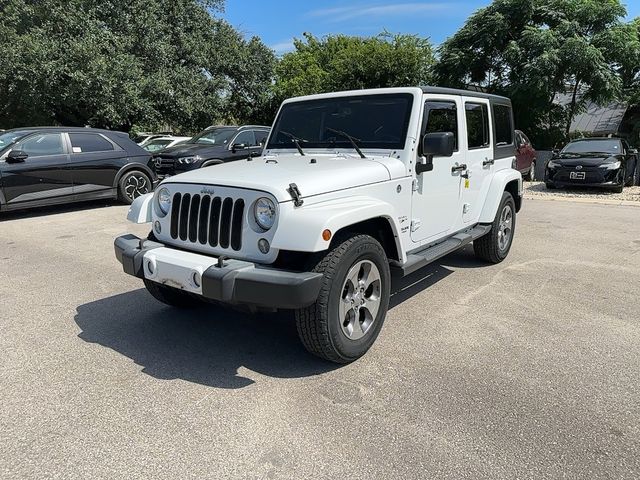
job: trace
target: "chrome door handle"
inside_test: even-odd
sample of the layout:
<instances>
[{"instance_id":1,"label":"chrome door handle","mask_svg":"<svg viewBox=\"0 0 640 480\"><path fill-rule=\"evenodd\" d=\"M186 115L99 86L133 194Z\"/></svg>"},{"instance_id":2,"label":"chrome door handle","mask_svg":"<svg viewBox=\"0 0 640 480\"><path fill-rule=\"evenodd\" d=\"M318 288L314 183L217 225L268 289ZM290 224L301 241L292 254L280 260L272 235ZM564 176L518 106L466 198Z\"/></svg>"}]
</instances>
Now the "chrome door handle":
<instances>
[{"instance_id":1,"label":"chrome door handle","mask_svg":"<svg viewBox=\"0 0 640 480\"><path fill-rule=\"evenodd\" d=\"M462 165L453 166L451 170L452 172L453 173L460 172L468 169L466 164L460 164Z\"/></svg>"},{"instance_id":2,"label":"chrome door handle","mask_svg":"<svg viewBox=\"0 0 640 480\"><path fill-rule=\"evenodd\" d=\"M484 166L492 165L496 162L495 161L494 159L488 160L490 159L485 159L482 164Z\"/></svg>"}]
</instances>

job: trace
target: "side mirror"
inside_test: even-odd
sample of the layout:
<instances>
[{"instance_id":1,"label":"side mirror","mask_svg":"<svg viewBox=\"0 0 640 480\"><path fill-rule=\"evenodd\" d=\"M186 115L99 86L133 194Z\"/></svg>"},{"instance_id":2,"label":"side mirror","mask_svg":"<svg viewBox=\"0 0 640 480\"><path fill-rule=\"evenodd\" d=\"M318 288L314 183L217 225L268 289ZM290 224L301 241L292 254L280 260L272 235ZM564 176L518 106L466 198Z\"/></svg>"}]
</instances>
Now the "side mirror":
<instances>
[{"instance_id":1,"label":"side mirror","mask_svg":"<svg viewBox=\"0 0 640 480\"><path fill-rule=\"evenodd\" d=\"M452 156L455 149L455 143L454 134L451 132L437 132L435 133L429 133L425 134L422 140L422 155L426 157L426 162L416 164L416 173L419 175L426 171L433 171L433 156L441 156L448 157Z\"/></svg>"},{"instance_id":2,"label":"side mirror","mask_svg":"<svg viewBox=\"0 0 640 480\"><path fill-rule=\"evenodd\" d=\"M25 161L28 157L27 153L21 150L11 150L8 154L6 160L7 163L21 163Z\"/></svg>"},{"instance_id":3,"label":"side mirror","mask_svg":"<svg viewBox=\"0 0 640 480\"><path fill-rule=\"evenodd\" d=\"M239 143L241 144L233 144L232 147L232 152L234 152L234 153L238 150L243 150L248 148L246 144Z\"/></svg>"},{"instance_id":4,"label":"side mirror","mask_svg":"<svg viewBox=\"0 0 640 480\"><path fill-rule=\"evenodd\" d=\"M638 153L638 149L636 149L630 148L628 151L629 154L633 155L637 155Z\"/></svg>"}]
</instances>

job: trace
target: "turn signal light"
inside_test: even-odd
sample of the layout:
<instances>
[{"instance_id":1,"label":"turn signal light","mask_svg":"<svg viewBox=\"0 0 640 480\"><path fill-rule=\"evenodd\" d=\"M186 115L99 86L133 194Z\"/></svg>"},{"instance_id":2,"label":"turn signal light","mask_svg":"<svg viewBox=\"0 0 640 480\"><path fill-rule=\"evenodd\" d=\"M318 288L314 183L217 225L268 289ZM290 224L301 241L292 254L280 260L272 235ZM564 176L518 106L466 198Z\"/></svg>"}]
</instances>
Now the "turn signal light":
<instances>
[{"instance_id":1,"label":"turn signal light","mask_svg":"<svg viewBox=\"0 0 640 480\"><path fill-rule=\"evenodd\" d=\"M329 229L325 229L322 233L322 236L323 240L328 241L331 239L332 233Z\"/></svg>"}]
</instances>

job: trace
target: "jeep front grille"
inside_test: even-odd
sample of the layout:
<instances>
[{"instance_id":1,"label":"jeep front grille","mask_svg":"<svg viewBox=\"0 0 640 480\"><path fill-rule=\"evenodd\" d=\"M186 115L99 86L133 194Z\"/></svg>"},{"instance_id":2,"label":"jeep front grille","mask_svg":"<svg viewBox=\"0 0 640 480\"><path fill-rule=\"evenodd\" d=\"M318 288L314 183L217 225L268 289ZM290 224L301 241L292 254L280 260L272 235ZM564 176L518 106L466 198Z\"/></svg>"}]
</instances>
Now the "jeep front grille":
<instances>
[{"instance_id":1,"label":"jeep front grille","mask_svg":"<svg viewBox=\"0 0 640 480\"><path fill-rule=\"evenodd\" d=\"M230 247L235 251L240 251L242 244L242 234L244 211L244 199L235 200L230 197L223 198L197 194L193 195L176 193L173 198L171 214L170 234L173 239L208 245L225 249Z\"/></svg>"}]
</instances>

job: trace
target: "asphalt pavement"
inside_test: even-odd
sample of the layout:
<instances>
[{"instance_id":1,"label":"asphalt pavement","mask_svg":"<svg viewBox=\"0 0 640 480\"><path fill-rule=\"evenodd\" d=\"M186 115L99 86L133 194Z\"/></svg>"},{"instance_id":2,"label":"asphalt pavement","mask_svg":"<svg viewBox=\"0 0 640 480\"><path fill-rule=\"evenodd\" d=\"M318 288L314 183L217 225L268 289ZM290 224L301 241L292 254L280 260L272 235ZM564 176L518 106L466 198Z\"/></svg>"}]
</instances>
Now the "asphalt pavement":
<instances>
[{"instance_id":1,"label":"asphalt pavement","mask_svg":"<svg viewBox=\"0 0 640 480\"><path fill-rule=\"evenodd\" d=\"M147 228L126 223L126 207L105 202L0 215L0 477L8 479L79 478L177 479L196 478L369 479L640 478L640 207L527 200L518 218L516 240L507 261L492 267L475 260L469 247L395 285L391 309L377 343L363 359L342 368L310 357L299 343L291 314L250 315L212 307L178 312L155 301L136 279L125 275L113 255L112 241L121 232L146 233Z\"/></svg>"}]
</instances>

